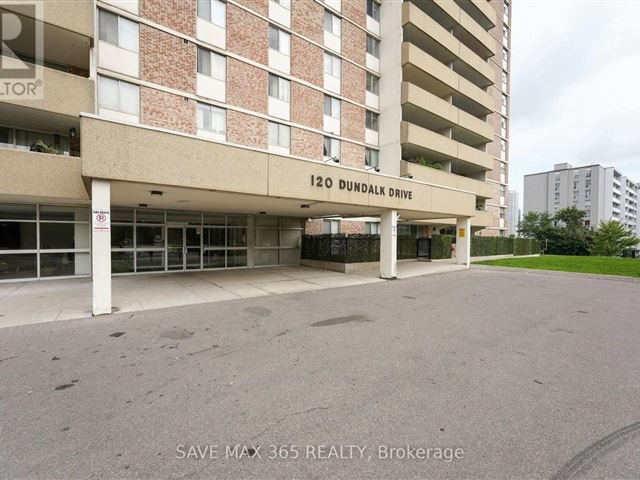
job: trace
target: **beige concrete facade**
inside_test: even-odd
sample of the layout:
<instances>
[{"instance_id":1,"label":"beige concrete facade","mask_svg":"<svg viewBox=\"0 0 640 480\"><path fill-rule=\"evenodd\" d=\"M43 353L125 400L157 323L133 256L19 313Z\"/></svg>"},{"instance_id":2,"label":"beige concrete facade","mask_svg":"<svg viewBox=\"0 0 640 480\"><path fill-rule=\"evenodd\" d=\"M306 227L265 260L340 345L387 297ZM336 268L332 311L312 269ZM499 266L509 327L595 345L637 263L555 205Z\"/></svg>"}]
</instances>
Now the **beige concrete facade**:
<instances>
[{"instance_id":1,"label":"beige concrete facade","mask_svg":"<svg viewBox=\"0 0 640 480\"><path fill-rule=\"evenodd\" d=\"M248 228L263 215L285 218L360 217L377 218L392 211L405 222L449 226L461 218L471 218L472 229L499 235L506 227L499 222L500 192L507 183L506 157L500 153L502 102L500 64L503 12L493 1L341 1L295 0L290 10L267 0L213 2L199 13L197 1L167 2L159 0L44 1L41 21L46 41L42 67L44 94L43 100L0 100L2 146L0 164L7 173L0 181L0 201L5 204L69 205L90 203L93 180L107 181L113 208L180 210L250 215ZM421 157L441 164L442 171L417 164ZM32 151L42 144L57 155ZM391 43L398 55L384 55ZM352 233L363 230L353 219ZM35 55L19 52L28 60Z\"/></svg>"}]
</instances>

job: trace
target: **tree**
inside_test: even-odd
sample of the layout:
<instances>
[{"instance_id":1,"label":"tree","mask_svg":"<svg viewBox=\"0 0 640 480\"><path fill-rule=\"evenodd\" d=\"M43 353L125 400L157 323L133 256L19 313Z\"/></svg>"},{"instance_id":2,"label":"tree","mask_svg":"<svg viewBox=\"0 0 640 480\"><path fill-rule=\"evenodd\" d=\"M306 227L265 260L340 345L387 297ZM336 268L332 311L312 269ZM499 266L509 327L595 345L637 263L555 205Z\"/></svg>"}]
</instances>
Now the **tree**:
<instances>
[{"instance_id":1,"label":"tree","mask_svg":"<svg viewBox=\"0 0 640 480\"><path fill-rule=\"evenodd\" d=\"M521 236L527 238L534 238L540 241L544 241L545 238L547 238L554 227L553 223L553 219L548 212L526 212L518 225L518 231Z\"/></svg>"},{"instance_id":2,"label":"tree","mask_svg":"<svg viewBox=\"0 0 640 480\"><path fill-rule=\"evenodd\" d=\"M635 237L632 232L626 229L621 223L616 220L601 221L598 229L593 235L592 243L590 249L591 255L606 256L621 256L624 250L635 246L640 243L640 239Z\"/></svg>"},{"instance_id":3,"label":"tree","mask_svg":"<svg viewBox=\"0 0 640 480\"><path fill-rule=\"evenodd\" d=\"M556 225L562 225L566 228L574 231L583 229L584 225L584 219L585 215L584 211L572 206L559 210L554 217L554 221L556 222Z\"/></svg>"},{"instance_id":4,"label":"tree","mask_svg":"<svg viewBox=\"0 0 640 480\"><path fill-rule=\"evenodd\" d=\"M591 242L591 231L585 226L584 221L585 215L583 211L574 207L568 207L558 211L554 217L554 223L556 227L552 233L552 240L550 239L549 253L572 255L589 255L589 249Z\"/></svg>"}]
</instances>

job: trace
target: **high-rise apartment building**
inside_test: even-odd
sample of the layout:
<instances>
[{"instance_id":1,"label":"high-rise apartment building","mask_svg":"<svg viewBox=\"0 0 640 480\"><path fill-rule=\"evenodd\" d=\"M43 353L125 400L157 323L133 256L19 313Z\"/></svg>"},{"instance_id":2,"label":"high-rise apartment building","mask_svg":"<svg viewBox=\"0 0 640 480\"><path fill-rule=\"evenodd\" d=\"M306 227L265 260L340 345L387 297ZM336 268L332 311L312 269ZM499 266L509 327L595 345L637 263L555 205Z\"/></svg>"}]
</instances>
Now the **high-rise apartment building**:
<instances>
[{"instance_id":1,"label":"high-rise apartment building","mask_svg":"<svg viewBox=\"0 0 640 480\"><path fill-rule=\"evenodd\" d=\"M596 228L601 221L617 220L633 232L638 232L638 193L640 186L620 173L616 168L593 165L574 167L568 163L556 164L553 171L526 175L524 179L524 212L548 212L552 215L563 208L574 207L584 211L585 225Z\"/></svg>"},{"instance_id":2,"label":"high-rise apartment building","mask_svg":"<svg viewBox=\"0 0 640 480\"><path fill-rule=\"evenodd\" d=\"M508 236L518 236L518 229L521 217L521 211L519 203L519 199L520 197L518 192L514 190L509 190L508 213Z\"/></svg>"},{"instance_id":3,"label":"high-rise apartment building","mask_svg":"<svg viewBox=\"0 0 640 480\"><path fill-rule=\"evenodd\" d=\"M0 77L12 69L31 71L38 80L20 79L0 101L0 280L93 275L95 313L110 311L110 277L119 274L298 264L305 220L311 219L306 228L340 229L341 219L351 219L350 229L381 235L381 277L395 277L396 232L406 224L419 236L450 226L456 229L458 262L468 263L470 234L505 234L508 157L510 6L508 1L446 0L377 1L373 0L30 0L0 4L3 26L12 24L21 35L9 35Z\"/></svg>"}]
</instances>

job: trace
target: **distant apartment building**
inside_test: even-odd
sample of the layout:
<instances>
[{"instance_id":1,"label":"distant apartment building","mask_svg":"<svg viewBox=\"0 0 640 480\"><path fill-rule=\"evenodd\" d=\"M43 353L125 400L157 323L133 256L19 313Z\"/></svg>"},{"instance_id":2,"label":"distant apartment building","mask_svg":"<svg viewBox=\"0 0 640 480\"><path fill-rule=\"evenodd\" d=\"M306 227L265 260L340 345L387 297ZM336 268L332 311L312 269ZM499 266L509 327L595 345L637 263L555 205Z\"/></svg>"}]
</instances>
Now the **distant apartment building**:
<instances>
[{"instance_id":1,"label":"distant apartment building","mask_svg":"<svg viewBox=\"0 0 640 480\"><path fill-rule=\"evenodd\" d=\"M513 236L511 235L517 236L518 232L518 228L520 221L521 216L520 201L520 197L518 192L514 190L509 190L508 213L508 236Z\"/></svg>"},{"instance_id":2,"label":"distant apartment building","mask_svg":"<svg viewBox=\"0 0 640 480\"><path fill-rule=\"evenodd\" d=\"M625 176L615 168L598 165L575 167L567 163L555 164L553 171L526 175L524 179L524 212L548 212L552 215L563 208L574 207L584 211L585 226L596 228L601 221L616 220L633 232L638 232L638 199L639 185Z\"/></svg>"}]
</instances>

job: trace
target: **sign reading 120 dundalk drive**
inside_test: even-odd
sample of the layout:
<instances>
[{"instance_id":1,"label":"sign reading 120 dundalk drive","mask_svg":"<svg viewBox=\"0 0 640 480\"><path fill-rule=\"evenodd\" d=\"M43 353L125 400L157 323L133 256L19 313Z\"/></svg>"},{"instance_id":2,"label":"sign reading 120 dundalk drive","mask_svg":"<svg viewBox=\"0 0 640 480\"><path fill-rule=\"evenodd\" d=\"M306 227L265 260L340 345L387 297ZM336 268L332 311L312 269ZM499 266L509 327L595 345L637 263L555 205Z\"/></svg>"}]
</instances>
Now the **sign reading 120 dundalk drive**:
<instances>
[{"instance_id":1,"label":"sign reading 120 dundalk drive","mask_svg":"<svg viewBox=\"0 0 640 480\"><path fill-rule=\"evenodd\" d=\"M331 177L326 177L315 175L311 175L311 185L315 187L331 189L335 186L340 190L350 191L361 193L405 199L412 200L413 192L409 190L388 187L364 182L360 182L339 178L336 184Z\"/></svg>"}]
</instances>

